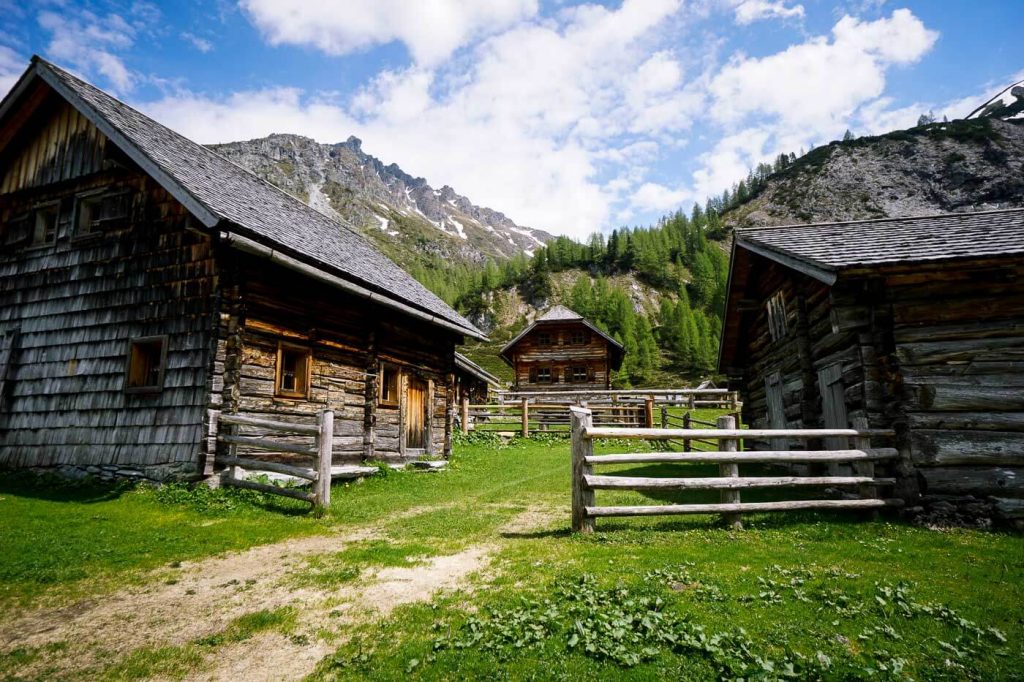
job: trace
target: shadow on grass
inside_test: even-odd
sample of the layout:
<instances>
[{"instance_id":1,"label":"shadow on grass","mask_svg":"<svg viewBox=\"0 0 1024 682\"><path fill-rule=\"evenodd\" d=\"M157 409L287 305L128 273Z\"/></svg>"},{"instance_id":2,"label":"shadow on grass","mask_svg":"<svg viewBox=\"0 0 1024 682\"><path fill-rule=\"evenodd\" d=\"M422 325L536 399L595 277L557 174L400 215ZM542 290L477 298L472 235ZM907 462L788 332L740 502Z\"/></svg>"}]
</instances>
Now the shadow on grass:
<instances>
[{"instance_id":1,"label":"shadow on grass","mask_svg":"<svg viewBox=\"0 0 1024 682\"><path fill-rule=\"evenodd\" d=\"M545 530L527 531L516 531L500 532L500 537L507 539L530 540L554 538L567 538L572 536L571 528L561 528Z\"/></svg>"},{"instance_id":2,"label":"shadow on grass","mask_svg":"<svg viewBox=\"0 0 1024 682\"><path fill-rule=\"evenodd\" d=\"M28 471L0 470L0 494L57 502L70 502L86 504L116 500L135 486L130 481L106 482L91 478L80 480L75 480L51 474L38 474Z\"/></svg>"}]
</instances>

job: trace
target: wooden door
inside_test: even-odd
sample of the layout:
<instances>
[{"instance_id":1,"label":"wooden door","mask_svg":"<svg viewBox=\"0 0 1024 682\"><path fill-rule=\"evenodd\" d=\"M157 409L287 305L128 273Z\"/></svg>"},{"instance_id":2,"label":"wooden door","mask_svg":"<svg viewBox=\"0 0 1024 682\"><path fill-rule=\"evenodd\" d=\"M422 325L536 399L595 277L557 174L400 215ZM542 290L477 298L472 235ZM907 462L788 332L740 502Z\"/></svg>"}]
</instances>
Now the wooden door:
<instances>
[{"instance_id":1,"label":"wooden door","mask_svg":"<svg viewBox=\"0 0 1024 682\"><path fill-rule=\"evenodd\" d=\"M765 378L768 424L770 429L785 429L787 425L784 403L782 380L780 372L774 372ZM788 445L788 440L783 438L772 438L770 442L770 449L784 451Z\"/></svg>"},{"instance_id":2,"label":"wooden door","mask_svg":"<svg viewBox=\"0 0 1024 682\"><path fill-rule=\"evenodd\" d=\"M406 448L419 449L425 448L426 440L426 424L427 386L426 382L420 379L410 377L408 381L406 405Z\"/></svg>"},{"instance_id":3,"label":"wooden door","mask_svg":"<svg viewBox=\"0 0 1024 682\"><path fill-rule=\"evenodd\" d=\"M847 408L845 402L845 388L842 381L840 364L834 364L821 369L818 374L819 389L822 397L823 417L824 427L830 429L844 429L849 428ZM825 438L825 447L830 450L847 448L847 439L843 437Z\"/></svg>"}]
</instances>

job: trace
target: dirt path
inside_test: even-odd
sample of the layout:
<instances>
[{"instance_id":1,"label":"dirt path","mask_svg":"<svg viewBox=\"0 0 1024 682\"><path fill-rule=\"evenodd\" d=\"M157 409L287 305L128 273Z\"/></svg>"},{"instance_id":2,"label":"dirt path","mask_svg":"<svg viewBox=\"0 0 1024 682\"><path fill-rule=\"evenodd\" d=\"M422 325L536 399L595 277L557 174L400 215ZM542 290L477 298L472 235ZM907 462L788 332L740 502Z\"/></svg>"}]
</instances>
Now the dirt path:
<instances>
[{"instance_id":1,"label":"dirt path","mask_svg":"<svg viewBox=\"0 0 1024 682\"><path fill-rule=\"evenodd\" d=\"M66 646L58 655L40 658L23 669L9 672L25 675L45 671L50 675L103 667L140 648L182 645L224 630L234 618L260 610L291 606L298 610L297 632L314 633L327 625L339 639L354 624L386 616L396 606L430 599L434 594L466 586L468 577L487 567L500 545L500 534L492 544L471 546L456 554L433 557L417 565L368 570L356 582L338 587L298 587L284 578L300 569L312 555L340 552L355 541L386 538L380 528L368 527L340 534L294 539L202 561L182 564L175 579L149 583L62 608L36 610L0 626L0 651L39 648L62 641ZM217 647L206 660L209 665L192 679L297 679L312 671L318 661L338 647L338 642L308 636L294 639L277 632L265 632L244 641ZM551 515L530 509L512 519L505 529L519 532L550 522ZM430 510L410 510L409 515Z\"/></svg>"}]
</instances>

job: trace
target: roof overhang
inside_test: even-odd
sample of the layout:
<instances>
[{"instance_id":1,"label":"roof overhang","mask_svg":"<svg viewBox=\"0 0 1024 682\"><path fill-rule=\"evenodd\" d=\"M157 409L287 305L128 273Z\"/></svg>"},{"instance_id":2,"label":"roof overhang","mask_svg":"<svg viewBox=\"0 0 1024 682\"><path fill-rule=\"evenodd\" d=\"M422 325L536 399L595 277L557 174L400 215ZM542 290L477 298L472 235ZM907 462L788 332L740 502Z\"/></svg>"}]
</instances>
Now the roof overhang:
<instances>
[{"instance_id":1,"label":"roof overhang","mask_svg":"<svg viewBox=\"0 0 1024 682\"><path fill-rule=\"evenodd\" d=\"M738 246L809 276L829 286L834 285L839 273L833 268L809 259L801 257L748 240L739 235L734 242L734 248Z\"/></svg>"},{"instance_id":2,"label":"roof overhang","mask_svg":"<svg viewBox=\"0 0 1024 682\"><path fill-rule=\"evenodd\" d=\"M498 378L485 370L480 366L461 353L456 352L455 355L456 368L473 376L495 388L502 388L502 383Z\"/></svg>"}]
</instances>

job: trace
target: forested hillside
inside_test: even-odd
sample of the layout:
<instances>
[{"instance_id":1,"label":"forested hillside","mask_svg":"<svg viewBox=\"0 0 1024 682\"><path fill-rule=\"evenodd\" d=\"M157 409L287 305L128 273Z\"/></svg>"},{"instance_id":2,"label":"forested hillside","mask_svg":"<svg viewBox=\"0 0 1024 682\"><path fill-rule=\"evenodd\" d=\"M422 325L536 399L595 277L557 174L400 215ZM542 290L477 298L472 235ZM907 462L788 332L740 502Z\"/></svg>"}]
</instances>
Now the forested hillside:
<instances>
[{"instance_id":1,"label":"forested hillside","mask_svg":"<svg viewBox=\"0 0 1024 682\"><path fill-rule=\"evenodd\" d=\"M560 236L529 258L520 257L497 264L490 262L478 271L464 270L449 274L445 293L457 308L490 333L495 343L469 347L469 354L498 373L503 369L492 362L496 347L533 318L537 312L559 302L591 320L625 345L626 359L614 382L619 387L679 381L680 376L692 377L708 373L715 365L727 277L728 257L718 214L695 207L689 217L681 212L665 217L654 227L616 230L607 237L596 233L585 244ZM515 307L509 316L509 297L526 305ZM553 285L555 278L564 286Z\"/></svg>"}]
</instances>

